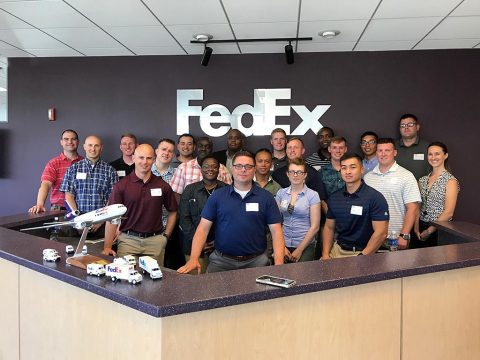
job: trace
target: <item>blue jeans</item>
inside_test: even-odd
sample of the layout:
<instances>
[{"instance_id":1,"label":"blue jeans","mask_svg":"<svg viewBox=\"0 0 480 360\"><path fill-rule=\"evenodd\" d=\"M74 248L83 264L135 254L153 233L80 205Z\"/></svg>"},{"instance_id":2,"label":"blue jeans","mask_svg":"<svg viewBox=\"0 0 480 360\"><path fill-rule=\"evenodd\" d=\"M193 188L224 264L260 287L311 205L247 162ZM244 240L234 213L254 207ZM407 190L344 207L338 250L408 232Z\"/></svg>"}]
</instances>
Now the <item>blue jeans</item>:
<instances>
[{"instance_id":1,"label":"blue jeans","mask_svg":"<svg viewBox=\"0 0 480 360\"><path fill-rule=\"evenodd\" d=\"M254 258L244 261L239 261L223 256L216 250L210 254L209 259L209 263L206 272L209 273L224 271L242 269L248 268L265 266L269 265L269 260L266 253L260 255Z\"/></svg>"}]
</instances>

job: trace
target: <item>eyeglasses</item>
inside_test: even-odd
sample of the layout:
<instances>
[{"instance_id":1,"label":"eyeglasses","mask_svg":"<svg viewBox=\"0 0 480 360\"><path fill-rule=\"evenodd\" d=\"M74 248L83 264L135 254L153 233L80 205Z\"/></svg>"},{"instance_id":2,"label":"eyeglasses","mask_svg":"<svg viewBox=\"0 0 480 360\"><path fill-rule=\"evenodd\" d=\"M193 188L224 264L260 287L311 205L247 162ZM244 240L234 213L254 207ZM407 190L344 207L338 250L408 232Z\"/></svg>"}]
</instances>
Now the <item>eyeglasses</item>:
<instances>
[{"instance_id":1,"label":"eyeglasses","mask_svg":"<svg viewBox=\"0 0 480 360\"><path fill-rule=\"evenodd\" d=\"M297 170L299 171L291 170L290 170L286 172L288 173L288 174L293 176L294 175L302 175L307 173L304 171Z\"/></svg>"},{"instance_id":2,"label":"eyeglasses","mask_svg":"<svg viewBox=\"0 0 480 360\"><path fill-rule=\"evenodd\" d=\"M244 169L248 171L249 170L253 169L254 167L254 165L248 164L236 164L232 165L236 170L240 170Z\"/></svg>"},{"instance_id":3,"label":"eyeglasses","mask_svg":"<svg viewBox=\"0 0 480 360\"><path fill-rule=\"evenodd\" d=\"M369 145L373 145L376 144L376 140L364 141L366 140L360 142L362 143L359 143L363 146Z\"/></svg>"},{"instance_id":4,"label":"eyeglasses","mask_svg":"<svg viewBox=\"0 0 480 360\"><path fill-rule=\"evenodd\" d=\"M410 128L415 126L418 124L415 122L409 122L411 123L400 124L400 128Z\"/></svg>"}]
</instances>

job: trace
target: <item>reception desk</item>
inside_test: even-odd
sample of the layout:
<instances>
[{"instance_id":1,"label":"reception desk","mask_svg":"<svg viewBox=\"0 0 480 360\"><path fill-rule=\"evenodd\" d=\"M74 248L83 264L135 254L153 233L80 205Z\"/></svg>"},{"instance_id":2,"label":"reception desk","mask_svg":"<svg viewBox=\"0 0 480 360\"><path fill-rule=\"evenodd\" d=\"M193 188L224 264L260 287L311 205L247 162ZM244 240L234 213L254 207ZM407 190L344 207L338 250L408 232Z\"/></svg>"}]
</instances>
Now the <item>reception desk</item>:
<instances>
[{"instance_id":1,"label":"reception desk","mask_svg":"<svg viewBox=\"0 0 480 360\"><path fill-rule=\"evenodd\" d=\"M473 359L480 357L480 226L464 223L439 224L441 237L455 244L429 248L326 261L321 261L194 276L165 272L163 280L154 281L147 277L138 286L122 282L113 283L108 278L88 276L84 270L66 265L65 245L14 230L51 219L55 214L48 213L41 215L25 215L0 218L0 273L2 277L0 359L84 359L88 358L123 359L140 357L144 359L262 359L266 358L339 359ZM295 279L298 285L288 290L255 283L256 277L266 274ZM59 263L42 262L43 248L56 248L62 257Z\"/></svg>"}]
</instances>

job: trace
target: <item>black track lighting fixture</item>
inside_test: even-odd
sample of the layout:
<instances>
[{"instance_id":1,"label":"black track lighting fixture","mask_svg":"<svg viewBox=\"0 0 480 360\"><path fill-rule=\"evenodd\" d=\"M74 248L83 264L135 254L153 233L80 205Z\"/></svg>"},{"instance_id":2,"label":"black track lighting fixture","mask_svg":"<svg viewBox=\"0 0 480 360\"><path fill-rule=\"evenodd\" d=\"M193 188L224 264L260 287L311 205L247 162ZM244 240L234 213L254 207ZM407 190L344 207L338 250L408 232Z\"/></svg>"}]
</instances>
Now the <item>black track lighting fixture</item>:
<instances>
[{"instance_id":1,"label":"black track lighting fixture","mask_svg":"<svg viewBox=\"0 0 480 360\"><path fill-rule=\"evenodd\" d=\"M289 44L285 46L285 50L286 60L287 64L292 64L294 63L294 59L293 48L291 44L291 42L289 42Z\"/></svg>"},{"instance_id":2,"label":"black track lighting fixture","mask_svg":"<svg viewBox=\"0 0 480 360\"><path fill-rule=\"evenodd\" d=\"M205 43L205 46L201 62L201 65L206 66L208 66L209 61L213 50L210 46L209 48Z\"/></svg>"}]
</instances>

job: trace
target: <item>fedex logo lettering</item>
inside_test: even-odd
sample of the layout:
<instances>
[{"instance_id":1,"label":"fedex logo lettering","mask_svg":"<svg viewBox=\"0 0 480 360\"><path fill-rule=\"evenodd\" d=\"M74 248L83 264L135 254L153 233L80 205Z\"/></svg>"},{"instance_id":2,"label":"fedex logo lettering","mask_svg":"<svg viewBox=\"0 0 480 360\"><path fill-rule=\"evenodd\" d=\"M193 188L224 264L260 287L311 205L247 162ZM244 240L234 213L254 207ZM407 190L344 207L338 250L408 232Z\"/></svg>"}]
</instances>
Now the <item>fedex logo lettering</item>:
<instances>
[{"instance_id":1,"label":"fedex logo lettering","mask_svg":"<svg viewBox=\"0 0 480 360\"><path fill-rule=\"evenodd\" d=\"M304 135L308 130L312 130L315 134L323 127L319 120L331 105L317 105L311 112L305 105L276 105L277 100L291 98L291 89L286 88L278 89L254 89L254 105L240 104L231 112L224 106L220 104L212 104L205 107L189 105L191 100L203 100L203 89L177 90L177 135L190 132L189 117L199 117L201 130L210 137L219 137L225 135L231 127L237 129L247 136L258 136L269 135L274 128L282 128L289 135ZM276 125L276 116L289 116L292 108L303 121L291 132L290 125ZM242 123L242 117L246 114L251 114L253 121L251 127L245 127Z\"/></svg>"},{"instance_id":2,"label":"fedex logo lettering","mask_svg":"<svg viewBox=\"0 0 480 360\"><path fill-rule=\"evenodd\" d=\"M108 266L107 269L107 271L117 273L122 273L122 272L121 268L114 266Z\"/></svg>"}]
</instances>

